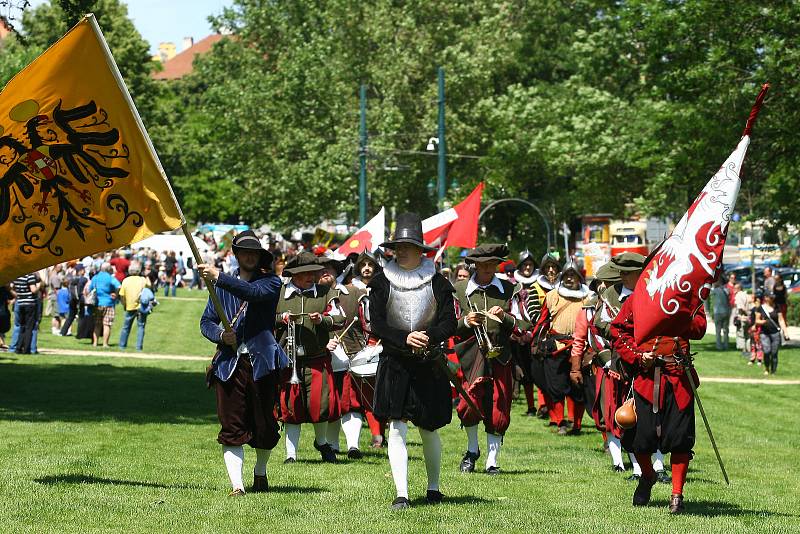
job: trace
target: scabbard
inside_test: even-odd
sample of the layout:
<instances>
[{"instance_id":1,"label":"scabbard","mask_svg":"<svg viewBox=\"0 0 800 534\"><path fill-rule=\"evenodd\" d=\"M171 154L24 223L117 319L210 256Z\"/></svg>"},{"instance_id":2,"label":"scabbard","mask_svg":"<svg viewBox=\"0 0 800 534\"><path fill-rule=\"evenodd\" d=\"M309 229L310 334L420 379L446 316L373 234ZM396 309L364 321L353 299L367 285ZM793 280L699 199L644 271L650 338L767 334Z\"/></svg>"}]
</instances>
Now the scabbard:
<instances>
[{"instance_id":1,"label":"scabbard","mask_svg":"<svg viewBox=\"0 0 800 534\"><path fill-rule=\"evenodd\" d=\"M482 411L475 403L463 387L455 372L452 371L447 364L443 356L435 357L435 361L438 367L442 370L453 385L457 392L470 408L480 415L482 420L484 417Z\"/></svg>"}]
</instances>

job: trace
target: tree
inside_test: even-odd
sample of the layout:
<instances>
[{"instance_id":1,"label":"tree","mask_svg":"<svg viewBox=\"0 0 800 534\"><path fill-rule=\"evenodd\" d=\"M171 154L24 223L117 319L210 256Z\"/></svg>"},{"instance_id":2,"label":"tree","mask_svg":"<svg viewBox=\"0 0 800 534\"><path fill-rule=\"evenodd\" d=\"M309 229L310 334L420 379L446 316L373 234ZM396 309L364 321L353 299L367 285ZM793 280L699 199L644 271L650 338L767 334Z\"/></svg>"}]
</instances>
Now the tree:
<instances>
[{"instance_id":1,"label":"tree","mask_svg":"<svg viewBox=\"0 0 800 534\"><path fill-rule=\"evenodd\" d=\"M150 57L148 44L142 37L129 17L126 5L119 0L58 0L25 11L22 20L25 38L29 51L36 51L37 55L59 39L87 13L93 12L106 39L119 69L144 121L148 125L153 109L153 102L160 88L150 76L155 67Z\"/></svg>"}]
</instances>

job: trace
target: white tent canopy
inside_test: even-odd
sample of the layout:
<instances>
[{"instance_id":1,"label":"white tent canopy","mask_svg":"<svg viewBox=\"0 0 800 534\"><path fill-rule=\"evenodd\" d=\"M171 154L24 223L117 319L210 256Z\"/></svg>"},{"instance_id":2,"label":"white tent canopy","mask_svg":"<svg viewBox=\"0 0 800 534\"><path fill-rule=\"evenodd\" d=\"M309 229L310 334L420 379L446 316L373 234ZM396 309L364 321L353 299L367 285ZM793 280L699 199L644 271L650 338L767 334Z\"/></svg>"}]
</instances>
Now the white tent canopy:
<instances>
[{"instance_id":1,"label":"white tent canopy","mask_svg":"<svg viewBox=\"0 0 800 534\"><path fill-rule=\"evenodd\" d=\"M135 251L141 248L149 248L158 251L159 253L171 251L175 251L177 253L182 252L184 258L192 257L191 249L184 235L180 234L157 234L136 243L132 244L130 248ZM192 236L194 242L201 254L209 250L209 245L204 241L196 236Z\"/></svg>"}]
</instances>

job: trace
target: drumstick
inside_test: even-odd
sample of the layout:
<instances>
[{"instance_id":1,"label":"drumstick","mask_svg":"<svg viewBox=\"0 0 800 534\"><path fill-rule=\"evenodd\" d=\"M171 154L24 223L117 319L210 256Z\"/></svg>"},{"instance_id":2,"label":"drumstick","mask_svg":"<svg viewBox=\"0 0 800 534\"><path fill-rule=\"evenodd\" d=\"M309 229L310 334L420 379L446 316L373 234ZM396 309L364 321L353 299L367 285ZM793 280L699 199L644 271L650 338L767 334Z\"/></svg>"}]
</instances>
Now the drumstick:
<instances>
[{"instance_id":1,"label":"drumstick","mask_svg":"<svg viewBox=\"0 0 800 534\"><path fill-rule=\"evenodd\" d=\"M354 317L350 324L339 334L335 336L338 342L341 342L342 339L347 332L352 326L359 318L358 317Z\"/></svg>"}]
</instances>

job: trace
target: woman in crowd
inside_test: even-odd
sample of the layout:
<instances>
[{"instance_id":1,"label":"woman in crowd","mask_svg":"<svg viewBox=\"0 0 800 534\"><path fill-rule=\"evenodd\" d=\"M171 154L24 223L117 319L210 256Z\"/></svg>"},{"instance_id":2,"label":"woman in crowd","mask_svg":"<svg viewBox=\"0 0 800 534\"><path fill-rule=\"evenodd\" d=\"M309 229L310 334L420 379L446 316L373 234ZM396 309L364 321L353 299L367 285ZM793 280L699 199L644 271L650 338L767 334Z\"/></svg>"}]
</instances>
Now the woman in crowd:
<instances>
[{"instance_id":1,"label":"woman in crowd","mask_svg":"<svg viewBox=\"0 0 800 534\"><path fill-rule=\"evenodd\" d=\"M787 288L780 274L774 275L775 283L773 287L774 301L779 314L786 320L787 304Z\"/></svg>"},{"instance_id":2,"label":"woman in crowd","mask_svg":"<svg viewBox=\"0 0 800 534\"><path fill-rule=\"evenodd\" d=\"M734 325L736 328L736 348L741 351L742 357L749 357L750 351L749 343L750 339L749 331L752 323L750 319L752 304L752 299L750 295L743 291L740 283L736 283L734 287L735 298L734 299Z\"/></svg>"},{"instance_id":3,"label":"woman in crowd","mask_svg":"<svg viewBox=\"0 0 800 534\"><path fill-rule=\"evenodd\" d=\"M765 375L773 374L777 371L778 357L778 353L781 343L781 336L785 340L789 339L786 323L783 317L779 312L773 294L768 293L764 297L764 301L755 311L755 325L761 328L760 337L764 359Z\"/></svg>"},{"instance_id":4,"label":"woman in crowd","mask_svg":"<svg viewBox=\"0 0 800 534\"><path fill-rule=\"evenodd\" d=\"M751 326L749 331L750 335L750 352L751 356L748 364L752 365L755 363L760 366L763 361L763 352L761 342L761 327L755 323L755 312L761 305L762 300L761 293L760 292L753 294L750 311L749 322Z\"/></svg>"}]
</instances>

